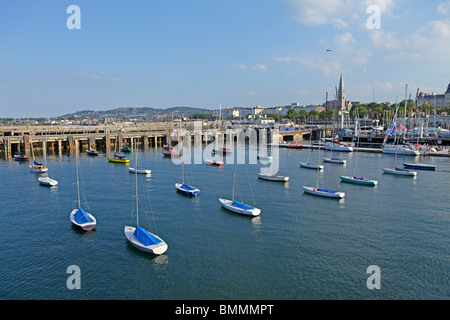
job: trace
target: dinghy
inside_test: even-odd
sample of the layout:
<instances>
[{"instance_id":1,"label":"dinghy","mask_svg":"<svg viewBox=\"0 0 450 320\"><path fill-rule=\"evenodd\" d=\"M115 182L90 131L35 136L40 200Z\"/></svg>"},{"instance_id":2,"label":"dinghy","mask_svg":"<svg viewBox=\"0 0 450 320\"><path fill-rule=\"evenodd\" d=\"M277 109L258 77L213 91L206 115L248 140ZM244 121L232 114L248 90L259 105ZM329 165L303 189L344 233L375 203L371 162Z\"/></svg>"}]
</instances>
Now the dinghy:
<instances>
[{"instance_id":1,"label":"dinghy","mask_svg":"<svg viewBox=\"0 0 450 320\"><path fill-rule=\"evenodd\" d=\"M58 185L58 181L50 178L51 177L39 177L38 179L41 185L50 186L54 186Z\"/></svg>"},{"instance_id":2,"label":"dinghy","mask_svg":"<svg viewBox=\"0 0 450 320\"><path fill-rule=\"evenodd\" d=\"M118 163L129 163L130 161L130 160L125 158L125 156L122 156L115 153L113 158L107 157L109 158L107 158L109 162Z\"/></svg>"},{"instance_id":3,"label":"dinghy","mask_svg":"<svg viewBox=\"0 0 450 320\"><path fill-rule=\"evenodd\" d=\"M169 248L166 242L158 236L142 228L139 224L139 216L138 185L137 172L135 172L136 204L136 227L128 226L124 226L124 233L127 240L136 248L144 252L151 253L157 255L163 254ZM135 155L135 161L137 167L137 155Z\"/></svg>"},{"instance_id":4,"label":"dinghy","mask_svg":"<svg viewBox=\"0 0 450 320\"><path fill-rule=\"evenodd\" d=\"M80 208L78 209L74 209L70 214L70 221L76 226L84 230L85 231L92 231L96 226L96 220L94 216Z\"/></svg>"},{"instance_id":5,"label":"dinghy","mask_svg":"<svg viewBox=\"0 0 450 320\"><path fill-rule=\"evenodd\" d=\"M219 166L223 165L223 161L215 160L211 159L207 159L206 158L205 163L209 165Z\"/></svg>"},{"instance_id":6,"label":"dinghy","mask_svg":"<svg viewBox=\"0 0 450 320\"><path fill-rule=\"evenodd\" d=\"M362 177L348 176L340 176L340 179L345 182L363 185L374 186L378 185L377 184L377 180L373 180Z\"/></svg>"},{"instance_id":7,"label":"dinghy","mask_svg":"<svg viewBox=\"0 0 450 320\"><path fill-rule=\"evenodd\" d=\"M383 168L384 173L407 176L416 176L417 172L406 169L399 168L393 167L395 168Z\"/></svg>"},{"instance_id":8,"label":"dinghy","mask_svg":"<svg viewBox=\"0 0 450 320\"><path fill-rule=\"evenodd\" d=\"M320 170L321 170L325 167L323 165L315 164L314 164L310 162L305 162L307 163L300 162L300 166L306 168Z\"/></svg>"},{"instance_id":9,"label":"dinghy","mask_svg":"<svg viewBox=\"0 0 450 320\"><path fill-rule=\"evenodd\" d=\"M239 202L235 200L230 200L219 198L219 200L224 208L233 212L238 213L244 215L254 216L258 216L261 212L261 210L255 207Z\"/></svg>"},{"instance_id":10,"label":"dinghy","mask_svg":"<svg viewBox=\"0 0 450 320\"><path fill-rule=\"evenodd\" d=\"M339 158L328 158L324 157L323 160L323 161L328 163L345 164L346 162L347 161Z\"/></svg>"},{"instance_id":11,"label":"dinghy","mask_svg":"<svg viewBox=\"0 0 450 320\"><path fill-rule=\"evenodd\" d=\"M87 212L81 208L80 187L79 185L78 160L77 154L75 154L76 177L77 179L77 192L78 208L73 209L69 216L69 218L73 225L77 226L85 231L90 231L96 228L96 219L92 214Z\"/></svg>"},{"instance_id":12,"label":"dinghy","mask_svg":"<svg viewBox=\"0 0 450 320\"><path fill-rule=\"evenodd\" d=\"M258 177L258 178L271 181L282 182L286 182L290 179L289 178L288 176L283 176L275 174L272 175L268 174L257 173Z\"/></svg>"},{"instance_id":13,"label":"dinghy","mask_svg":"<svg viewBox=\"0 0 450 320\"><path fill-rule=\"evenodd\" d=\"M175 183L175 186L178 191L182 193L194 196L198 195L200 192L200 190L198 188L187 185L183 183Z\"/></svg>"},{"instance_id":14,"label":"dinghy","mask_svg":"<svg viewBox=\"0 0 450 320\"><path fill-rule=\"evenodd\" d=\"M343 198L345 197L345 193L343 192L326 189L322 188L318 188L306 186L303 186L303 188L304 192L315 195L324 197L337 198Z\"/></svg>"},{"instance_id":15,"label":"dinghy","mask_svg":"<svg viewBox=\"0 0 450 320\"><path fill-rule=\"evenodd\" d=\"M405 168L409 168L419 170L426 170L435 171L437 166L433 165L418 163L403 163L403 165Z\"/></svg>"},{"instance_id":16,"label":"dinghy","mask_svg":"<svg viewBox=\"0 0 450 320\"><path fill-rule=\"evenodd\" d=\"M138 169L129 167L128 170L130 173L147 174L151 174L151 170L149 169Z\"/></svg>"}]
</instances>

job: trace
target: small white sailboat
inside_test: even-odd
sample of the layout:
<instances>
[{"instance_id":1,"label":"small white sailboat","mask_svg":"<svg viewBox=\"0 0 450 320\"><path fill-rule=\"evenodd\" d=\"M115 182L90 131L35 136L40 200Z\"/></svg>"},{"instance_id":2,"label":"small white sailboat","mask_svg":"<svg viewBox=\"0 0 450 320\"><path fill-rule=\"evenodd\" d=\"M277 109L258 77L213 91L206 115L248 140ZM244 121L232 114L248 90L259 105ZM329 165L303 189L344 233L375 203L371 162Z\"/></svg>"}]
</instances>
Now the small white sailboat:
<instances>
[{"instance_id":1,"label":"small white sailboat","mask_svg":"<svg viewBox=\"0 0 450 320\"><path fill-rule=\"evenodd\" d=\"M289 178L288 176L284 176L275 174L267 174L257 173L258 177L259 178L265 180L280 182L286 182L290 179Z\"/></svg>"},{"instance_id":2,"label":"small white sailboat","mask_svg":"<svg viewBox=\"0 0 450 320\"><path fill-rule=\"evenodd\" d=\"M99 152L95 149L91 147L89 147L86 151L88 155L94 156L98 156L99 154Z\"/></svg>"},{"instance_id":3,"label":"small white sailboat","mask_svg":"<svg viewBox=\"0 0 450 320\"><path fill-rule=\"evenodd\" d=\"M339 158L335 158L331 157L331 158L324 157L323 160L323 162L331 163L342 164L346 164L346 160L344 160Z\"/></svg>"},{"instance_id":4,"label":"small white sailboat","mask_svg":"<svg viewBox=\"0 0 450 320\"><path fill-rule=\"evenodd\" d=\"M225 162L213 159L205 159L205 163L209 165L220 166L222 166L224 163Z\"/></svg>"},{"instance_id":5,"label":"small white sailboat","mask_svg":"<svg viewBox=\"0 0 450 320\"><path fill-rule=\"evenodd\" d=\"M235 195L236 172L237 161L235 158L234 165L233 185L232 194L232 198L231 200L227 199L219 198L219 201L224 208L228 210L242 215L255 216L259 216L261 212L261 210L260 209L250 205L240 202L239 202L234 199Z\"/></svg>"},{"instance_id":6,"label":"small white sailboat","mask_svg":"<svg viewBox=\"0 0 450 320\"><path fill-rule=\"evenodd\" d=\"M396 166L397 156L398 152L398 148L395 148L396 152L395 153L395 157L393 163L393 167L389 168L384 168L382 169L384 173L406 176L413 176L413 177L417 175L417 172L408 169L398 168ZM394 136L394 146L397 147L399 146L395 144L397 140L397 135L395 131ZM407 91L407 86L406 84L405 101L405 109L406 107L407 98L406 100ZM394 117L398 116L397 115L397 107L395 113ZM393 126L395 129L395 122L393 122Z\"/></svg>"},{"instance_id":7,"label":"small white sailboat","mask_svg":"<svg viewBox=\"0 0 450 320\"><path fill-rule=\"evenodd\" d=\"M181 192L181 193L193 196L197 196L200 192L200 191L198 188L188 185L184 183L184 163L183 159L181 163L182 165L182 183L175 183L175 188L176 186L177 191Z\"/></svg>"},{"instance_id":8,"label":"small white sailboat","mask_svg":"<svg viewBox=\"0 0 450 320\"><path fill-rule=\"evenodd\" d=\"M38 179L41 185L48 186L54 186L58 185L58 181L47 176L43 177L39 177Z\"/></svg>"},{"instance_id":9,"label":"small white sailboat","mask_svg":"<svg viewBox=\"0 0 450 320\"><path fill-rule=\"evenodd\" d=\"M149 175L151 174L151 170L149 169L139 169L128 167L128 171L131 173L145 174Z\"/></svg>"},{"instance_id":10,"label":"small white sailboat","mask_svg":"<svg viewBox=\"0 0 450 320\"><path fill-rule=\"evenodd\" d=\"M336 191L324 188L320 188L318 185L319 171L317 171L316 176L316 187L306 186L302 187L304 192L315 195L324 197L335 198L344 198L345 194L344 192ZM318 161L319 162L320 149L317 150L319 150Z\"/></svg>"},{"instance_id":11,"label":"small white sailboat","mask_svg":"<svg viewBox=\"0 0 450 320\"><path fill-rule=\"evenodd\" d=\"M324 166L319 164L315 164L310 162L299 162L300 166L305 168L312 169L320 170L324 169Z\"/></svg>"},{"instance_id":12,"label":"small white sailboat","mask_svg":"<svg viewBox=\"0 0 450 320\"><path fill-rule=\"evenodd\" d=\"M260 215L261 211L260 209L237 201L235 200L230 200L219 198L219 200L224 208L230 211L244 215L255 216L256 216Z\"/></svg>"},{"instance_id":13,"label":"small white sailboat","mask_svg":"<svg viewBox=\"0 0 450 320\"><path fill-rule=\"evenodd\" d=\"M70 214L69 218L72 224L80 228L85 231L92 231L96 226L96 219L91 213L87 212L81 208L80 193L79 183L78 166L78 158L75 154L77 185L78 207L72 210Z\"/></svg>"},{"instance_id":14,"label":"small white sailboat","mask_svg":"<svg viewBox=\"0 0 450 320\"><path fill-rule=\"evenodd\" d=\"M307 161L305 162L299 162L300 167L311 169L321 170L325 168L324 167L323 165L316 164L309 161L310 154L313 150L311 148L311 152L308 153ZM312 128L310 131L310 145L313 145L311 144L312 138ZM320 147L319 150L320 152Z\"/></svg>"},{"instance_id":15,"label":"small white sailboat","mask_svg":"<svg viewBox=\"0 0 450 320\"><path fill-rule=\"evenodd\" d=\"M344 198L345 196L345 192L336 191L322 188L317 188L305 186L301 187L303 188L304 192L320 196L334 198Z\"/></svg>"},{"instance_id":16,"label":"small white sailboat","mask_svg":"<svg viewBox=\"0 0 450 320\"><path fill-rule=\"evenodd\" d=\"M392 168L383 168L384 173L407 176L416 176L417 174L417 172L406 169L398 168L394 167Z\"/></svg>"},{"instance_id":17,"label":"small white sailboat","mask_svg":"<svg viewBox=\"0 0 450 320\"><path fill-rule=\"evenodd\" d=\"M32 172L41 173L47 172L48 170L49 169L42 164L35 161L34 160L34 164L30 165L29 166Z\"/></svg>"},{"instance_id":18,"label":"small white sailboat","mask_svg":"<svg viewBox=\"0 0 450 320\"><path fill-rule=\"evenodd\" d=\"M167 243L162 239L158 236L142 228L139 224L138 211L139 207L138 202L138 185L137 172L135 172L136 203L136 227L128 226L124 226L124 233L127 240L136 248L144 252L151 253L158 255L162 254L167 251L168 247ZM135 153L135 160L137 165L137 153Z\"/></svg>"}]
</instances>

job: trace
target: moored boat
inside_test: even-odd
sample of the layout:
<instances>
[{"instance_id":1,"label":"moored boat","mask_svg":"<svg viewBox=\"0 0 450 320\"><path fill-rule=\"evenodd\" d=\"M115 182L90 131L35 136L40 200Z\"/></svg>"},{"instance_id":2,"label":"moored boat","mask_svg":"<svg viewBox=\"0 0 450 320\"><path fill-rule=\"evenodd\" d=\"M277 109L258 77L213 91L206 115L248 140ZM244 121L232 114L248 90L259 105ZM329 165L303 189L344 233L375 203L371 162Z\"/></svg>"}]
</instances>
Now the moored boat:
<instances>
[{"instance_id":1,"label":"moored boat","mask_svg":"<svg viewBox=\"0 0 450 320\"><path fill-rule=\"evenodd\" d=\"M86 150L87 154L93 156L97 156L99 153L97 150L90 147L90 148Z\"/></svg>"},{"instance_id":2,"label":"moored boat","mask_svg":"<svg viewBox=\"0 0 450 320\"><path fill-rule=\"evenodd\" d=\"M239 214L252 216L256 216L260 215L261 211L259 208L254 207L247 204L242 203L235 200L230 200L219 198L219 200L224 208L228 210Z\"/></svg>"},{"instance_id":3,"label":"moored boat","mask_svg":"<svg viewBox=\"0 0 450 320\"><path fill-rule=\"evenodd\" d=\"M222 161L211 159L207 159L206 158L205 163L209 165L219 166L223 165L224 162Z\"/></svg>"},{"instance_id":4,"label":"moored boat","mask_svg":"<svg viewBox=\"0 0 450 320\"><path fill-rule=\"evenodd\" d=\"M38 179L41 185L50 186L56 186L58 183L58 181L50 178L51 177L39 177Z\"/></svg>"},{"instance_id":5,"label":"moored boat","mask_svg":"<svg viewBox=\"0 0 450 320\"><path fill-rule=\"evenodd\" d=\"M419 170L426 170L435 171L437 166L433 165L418 163L403 163L403 165L405 168L409 168Z\"/></svg>"},{"instance_id":6,"label":"moored boat","mask_svg":"<svg viewBox=\"0 0 450 320\"><path fill-rule=\"evenodd\" d=\"M378 182L379 181L375 180L368 179L364 177L346 176L340 176L340 179L345 182L363 185L372 186L376 186Z\"/></svg>"},{"instance_id":7,"label":"moored boat","mask_svg":"<svg viewBox=\"0 0 450 320\"><path fill-rule=\"evenodd\" d=\"M336 191L322 188L318 187L314 187L304 186L302 187L304 191L304 192L320 196L332 198L344 198L345 196L345 192Z\"/></svg>"},{"instance_id":8,"label":"moored boat","mask_svg":"<svg viewBox=\"0 0 450 320\"><path fill-rule=\"evenodd\" d=\"M149 169L140 169L128 167L128 171L131 173L147 174L151 174L151 170Z\"/></svg>"},{"instance_id":9,"label":"moored boat","mask_svg":"<svg viewBox=\"0 0 450 320\"><path fill-rule=\"evenodd\" d=\"M96 221L95 217L91 214L85 211L81 208L75 208L70 214L70 219L73 224L78 227L84 230L85 231L92 231L96 226Z\"/></svg>"},{"instance_id":10,"label":"moored boat","mask_svg":"<svg viewBox=\"0 0 450 320\"><path fill-rule=\"evenodd\" d=\"M178 191L184 194L192 195L193 196L197 196L200 192L200 190L198 188L184 184L185 183L175 183L175 186Z\"/></svg>"},{"instance_id":11,"label":"moored boat","mask_svg":"<svg viewBox=\"0 0 450 320\"><path fill-rule=\"evenodd\" d=\"M316 164L309 162L303 163L305 162L300 162L300 166L306 168L320 170L321 170L325 167L322 165Z\"/></svg>"},{"instance_id":12,"label":"moored boat","mask_svg":"<svg viewBox=\"0 0 450 320\"><path fill-rule=\"evenodd\" d=\"M330 163L345 164L346 162L347 161L339 158L328 158L324 157L323 160L325 162Z\"/></svg>"},{"instance_id":13,"label":"moored boat","mask_svg":"<svg viewBox=\"0 0 450 320\"><path fill-rule=\"evenodd\" d=\"M398 168L393 167L395 168L383 168L383 172L386 173L398 175L409 176L416 176L417 172L406 169Z\"/></svg>"},{"instance_id":14,"label":"moored boat","mask_svg":"<svg viewBox=\"0 0 450 320\"><path fill-rule=\"evenodd\" d=\"M283 182L287 182L289 179L289 177L287 176L283 176L275 174L272 175L268 174L257 173L258 177L258 178L271 181Z\"/></svg>"},{"instance_id":15,"label":"moored boat","mask_svg":"<svg viewBox=\"0 0 450 320\"><path fill-rule=\"evenodd\" d=\"M125 158L125 156L122 156L115 153L113 158L107 157L109 158L107 158L109 162L120 163L129 163L130 161L130 160Z\"/></svg>"}]
</instances>

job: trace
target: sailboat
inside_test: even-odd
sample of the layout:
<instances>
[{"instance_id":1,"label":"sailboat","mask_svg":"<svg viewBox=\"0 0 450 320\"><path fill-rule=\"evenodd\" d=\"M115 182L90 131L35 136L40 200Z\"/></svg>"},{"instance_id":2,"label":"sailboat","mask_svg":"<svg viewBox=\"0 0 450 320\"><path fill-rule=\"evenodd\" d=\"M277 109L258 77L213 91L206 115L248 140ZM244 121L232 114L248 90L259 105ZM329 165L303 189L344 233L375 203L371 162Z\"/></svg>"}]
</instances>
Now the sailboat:
<instances>
[{"instance_id":1,"label":"sailboat","mask_svg":"<svg viewBox=\"0 0 450 320\"><path fill-rule=\"evenodd\" d=\"M184 162L182 159L182 183L175 183L175 186L178 191L184 194L190 195L193 196L197 196L200 192L200 190L198 188L188 185L184 183Z\"/></svg>"},{"instance_id":2,"label":"sailboat","mask_svg":"<svg viewBox=\"0 0 450 320\"><path fill-rule=\"evenodd\" d=\"M138 168L137 163L135 163L135 167L128 167L128 171L131 173L135 173L142 174L150 175L151 174L151 170L150 169L146 169ZM135 152L136 150L136 145L135 147Z\"/></svg>"},{"instance_id":3,"label":"sailboat","mask_svg":"<svg viewBox=\"0 0 450 320\"><path fill-rule=\"evenodd\" d=\"M72 224L80 228L85 231L92 231L96 226L96 219L91 213L87 212L81 208L80 193L79 181L78 166L78 158L76 154L75 155L76 176L77 180L77 189L78 207L72 210L69 217Z\"/></svg>"},{"instance_id":4,"label":"sailboat","mask_svg":"<svg viewBox=\"0 0 450 320\"><path fill-rule=\"evenodd\" d=\"M30 140L30 145L32 153L33 160L33 164L29 165L29 169L30 168L32 172L41 173L47 172L48 170L48 168L43 164L36 161L34 155L33 143Z\"/></svg>"},{"instance_id":5,"label":"sailboat","mask_svg":"<svg viewBox=\"0 0 450 320\"><path fill-rule=\"evenodd\" d=\"M139 226L138 209L138 188L137 171L135 174L136 201L136 227L128 226L124 226L124 233L126 238L133 246L142 251L158 255L162 254L167 251L168 247L167 243L162 239L158 236L150 232ZM135 160L137 165L137 156L135 152Z\"/></svg>"},{"instance_id":6,"label":"sailboat","mask_svg":"<svg viewBox=\"0 0 450 320\"><path fill-rule=\"evenodd\" d=\"M99 154L99 152L95 149L91 147L89 147L86 151L87 154L93 156L98 156Z\"/></svg>"},{"instance_id":7,"label":"sailboat","mask_svg":"<svg viewBox=\"0 0 450 320\"><path fill-rule=\"evenodd\" d=\"M310 152L308 153L307 162L301 162L299 163L301 167L312 169L322 170L324 167L323 165L315 164L311 162L309 162L310 153L312 152L312 150L311 148L311 152ZM312 132L312 128L310 131L310 144L311 146Z\"/></svg>"},{"instance_id":8,"label":"sailboat","mask_svg":"<svg viewBox=\"0 0 450 320\"><path fill-rule=\"evenodd\" d=\"M219 201L224 208L228 210L239 214L251 216L259 216L261 212L261 210L260 209L250 205L239 202L234 199L235 193L236 173L237 159L235 159L234 167L233 184L232 194L232 198L231 200L227 199L219 198Z\"/></svg>"},{"instance_id":9,"label":"sailboat","mask_svg":"<svg viewBox=\"0 0 450 320\"><path fill-rule=\"evenodd\" d=\"M47 176L42 176L38 178L38 182L39 181L41 185L48 186L54 186L58 185L58 181Z\"/></svg>"},{"instance_id":10,"label":"sailboat","mask_svg":"<svg viewBox=\"0 0 450 320\"><path fill-rule=\"evenodd\" d=\"M336 198L344 198L345 194L344 192L336 191L318 187L318 179L319 173L317 170L316 179L316 187L304 186L302 187L305 193L306 192L307 193L325 197ZM320 157L318 155L318 163ZM319 155L320 153L320 149L318 149L319 151Z\"/></svg>"},{"instance_id":11,"label":"sailboat","mask_svg":"<svg viewBox=\"0 0 450 320\"><path fill-rule=\"evenodd\" d=\"M398 168L395 166L397 158L398 150L398 148L395 148L395 155L393 167L389 168L384 168L382 169L384 173L406 176L413 176L413 177L417 175L417 172L407 169L402 168ZM389 133L393 133L394 135L394 141L393 145L396 145L397 139L397 134L395 129L396 125L394 120L393 122ZM406 84L405 101L405 111L407 107L407 86ZM395 112L394 119L397 117L398 104Z\"/></svg>"},{"instance_id":12,"label":"sailboat","mask_svg":"<svg viewBox=\"0 0 450 320\"><path fill-rule=\"evenodd\" d=\"M415 156L419 156L420 152L418 151L406 144L386 144L387 138L390 135L386 135L386 136L383 142L382 151L383 154L408 155ZM406 132L406 98L405 101L405 106L404 121L405 125L404 132ZM394 130L396 130L395 123L393 120ZM407 86L409 85L406 85L406 96L407 94ZM403 141L405 141L405 136L404 134ZM395 118L397 113L396 111L395 116ZM401 124L400 128L403 126ZM392 126L391 129L392 131Z\"/></svg>"},{"instance_id":13,"label":"sailboat","mask_svg":"<svg viewBox=\"0 0 450 320\"><path fill-rule=\"evenodd\" d=\"M115 153L114 152L114 157L112 158L109 157L107 158L109 162L120 163L129 163L130 160L125 158L125 156L119 155Z\"/></svg>"},{"instance_id":14,"label":"sailboat","mask_svg":"<svg viewBox=\"0 0 450 320\"><path fill-rule=\"evenodd\" d=\"M370 186L376 186L378 182L377 180L374 180L363 177L358 177L355 175L356 169L357 152L355 152L355 160L354 165L353 176L340 176L341 181L349 183ZM355 132L357 132L358 121L357 123L356 121L355 128ZM358 135L358 146L359 144L359 133Z\"/></svg>"}]
</instances>

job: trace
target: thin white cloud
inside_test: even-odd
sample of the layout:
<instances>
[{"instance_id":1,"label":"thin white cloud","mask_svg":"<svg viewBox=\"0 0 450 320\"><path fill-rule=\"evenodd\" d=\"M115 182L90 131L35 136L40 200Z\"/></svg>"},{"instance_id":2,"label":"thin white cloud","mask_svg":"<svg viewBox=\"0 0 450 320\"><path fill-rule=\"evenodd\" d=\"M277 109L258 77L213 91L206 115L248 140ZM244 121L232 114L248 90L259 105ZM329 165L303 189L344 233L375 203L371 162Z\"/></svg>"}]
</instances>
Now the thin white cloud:
<instances>
[{"instance_id":1,"label":"thin white cloud","mask_svg":"<svg viewBox=\"0 0 450 320\"><path fill-rule=\"evenodd\" d=\"M450 1L445 1L447 2L442 2L439 4L437 9L438 13L445 15L450 13Z\"/></svg>"},{"instance_id":2,"label":"thin white cloud","mask_svg":"<svg viewBox=\"0 0 450 320\"><path fill-rule=\"evenodd\" d=\"M375 48L382 49L380 52L386 51L385 58L395 60L409 59L416 60L424 60L447 59L450 54L450 19L448 20L437 20L429 22L424 28L402 39L396 37L396 33L391 31L379 30L372 30L369 34L372 44Z\"/></svg>"},{"instance_id":3,"label":"thin white cloud","mask_svg":"<svg viewBox=\"0 0 450 320\"><path fill-rule=\"evenodd\" d=\"M374 5L378 6L383 14L389 15L393 16L393 8L396 6L394 0L365 0L356 2L351 0L281 0L282 5L287 13L291 18L299 23L311 26L330 24L336 28L345 28L349 27L349 22L362 17L366 16L367 6Z\"/></svg>"},{"instance_id":4,"label":"thin white cloud","mask_svg":"<svg viewBox=\"0 0 450 320\"><path fill-rule=\"evenodd\" d=\"M232 67L235 68L244 70L246 69L258 71L265 71L268 67L268 65L264 64L249 65L242 63L238 63L240 64L233 64Z\"/></svg>"},{"instance_id":5,"label":"thin white cloud","mask_svg":"<svg viewBox=\"0 0 450 320\"><path fill-rule=\"evenodd\" d=\"M328 76L335 75L339 73L339 71L342 67L342 63L334 59L326 59L318 57L312 55L304 56L282 57L275 57L274 60L283 63L299 63L306 66L320 70Z\"/></svg>"},{"instance_id":6,"label":"thin white cloud","mask_svg":"<svg viewBox=\"0 0 450 320\"><path fill-rule=\"evenodd\" d=\"M123 79L122 77L118 76L114 76L110 74L105 72L101 72L98 74L87 74L80 72L75 72L74 75L79 77L97 80L104 79L102 80L118 81L122 81Z\"/></svg>"}]
</instances>

